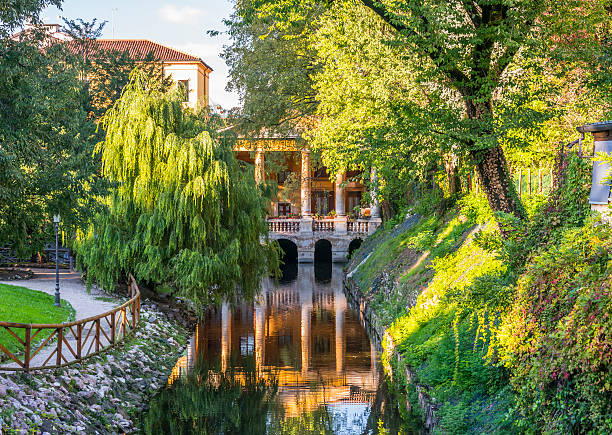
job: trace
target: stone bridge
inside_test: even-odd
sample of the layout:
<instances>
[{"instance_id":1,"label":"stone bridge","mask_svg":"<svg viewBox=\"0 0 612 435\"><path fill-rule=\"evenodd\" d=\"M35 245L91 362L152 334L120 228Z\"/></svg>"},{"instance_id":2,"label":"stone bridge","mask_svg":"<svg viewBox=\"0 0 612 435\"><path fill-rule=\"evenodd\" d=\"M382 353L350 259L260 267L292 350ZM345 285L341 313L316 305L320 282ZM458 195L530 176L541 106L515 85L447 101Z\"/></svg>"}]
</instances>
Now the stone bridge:
<instances>
[{"instance_id":1,"label":"stone bridge","mask_svg":"<svg viewBox=\"0 0 612 435\"><path fill-rule=\"evenodd\" d=\"M291 255L290 249L294 249L299 263L311 263L315 261L315 256L331 257L333 262L345 262L352 251L357 248L366 237L377 229L381 223L381 219L377 218L350 220L345 216L332 219L317 219L309 217L304 217L299 219L285 218L268 218L269 237L279 241L287 254Z\"/></svg>"}]
</instances>

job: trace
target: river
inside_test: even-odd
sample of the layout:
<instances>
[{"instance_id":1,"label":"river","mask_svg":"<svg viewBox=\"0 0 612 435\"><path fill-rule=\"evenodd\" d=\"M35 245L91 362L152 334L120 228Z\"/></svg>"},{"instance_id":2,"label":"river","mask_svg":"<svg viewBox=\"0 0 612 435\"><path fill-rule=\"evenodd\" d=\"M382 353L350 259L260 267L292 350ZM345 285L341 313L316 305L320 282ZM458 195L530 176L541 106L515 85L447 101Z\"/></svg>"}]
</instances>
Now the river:
<instances>
[{"instance_id":1,"label":"river","mask_svg":"<svg viewBox=\"0 0 612 435\"><path fill-rule=\"evenodd\" d=\"M396 433L400 423L395 406L389 404L378 355L355 311L349 307L342 285L343 266L329 263L285 265L280 281L264 280L262 293L255 303L225 304L206 313L189 342L186 354L178 361L167 388L151 402L151 409L143 420L143 430L148 433L284 433L375 434L383 424L390 433Z\"/></svg>"}]
</instances>

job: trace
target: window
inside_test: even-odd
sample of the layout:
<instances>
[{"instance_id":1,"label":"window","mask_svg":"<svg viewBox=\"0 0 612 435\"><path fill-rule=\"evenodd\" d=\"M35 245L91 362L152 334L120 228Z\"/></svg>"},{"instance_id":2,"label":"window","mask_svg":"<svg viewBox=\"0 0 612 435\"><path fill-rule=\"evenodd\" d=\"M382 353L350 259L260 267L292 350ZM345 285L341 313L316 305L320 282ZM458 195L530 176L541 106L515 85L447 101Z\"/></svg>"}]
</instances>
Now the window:
<instances>
[{"instance_id":1,"label":"window","mask_svg":"<svg viewBox=\"0 0 612 435\"><path fill-rule=\"evenodd\" d=\"M182 88L184 93L183 102L189 102L189 91L190 93L189 84L189 80L178 80L178 85L181 90Z\"/></svg>"},{"instance_id":2,"label":"window","mask_svg":"<svg viewBox=\"0 0 612 435\"><path fill-rule=\"evenodd\" d=\"M362 196L362 192L360 191L350 191L346 193L347 208L346 211L350 213L352 213L353 212L355 207L360 207L361 203Z\"/></svg>"},{"instance_id":3,"label":"window","mask_svg":"<svg viewBox=\"0 0 612 435\"><path fill-rule=\"evenodd\" d=\"M279 172L278 172L277 176L278 184L280 185L284 185L286 182L291 172L290 170L284 170Z\"/></svg>"},{"instance_id":4,"label":"window","mask_svg":"<svg viewBox=\"0 0 612 435\"><path fill-rule=\"evenodd\" d=\"M287 216L291 214L291 204L289 203L279 202L278 205L278 216Z\"/></svg>"}]
</instances>

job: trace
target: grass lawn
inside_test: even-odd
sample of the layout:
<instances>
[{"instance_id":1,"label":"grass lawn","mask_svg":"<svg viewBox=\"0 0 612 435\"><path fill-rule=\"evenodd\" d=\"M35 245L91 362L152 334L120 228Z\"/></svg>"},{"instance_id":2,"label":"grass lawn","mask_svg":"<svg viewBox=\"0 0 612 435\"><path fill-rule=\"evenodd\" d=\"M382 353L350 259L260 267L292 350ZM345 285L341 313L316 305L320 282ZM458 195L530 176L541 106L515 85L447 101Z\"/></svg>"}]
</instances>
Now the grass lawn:
<instances>
[{"instance_id":1,"label":"grass lawn","mask_svg":"<svg viewBox=\"0 0 612 435\"><path fill-rule=\"evenodd\" d=\"M38 291L31 290L23 287L0 284L0 321L22 323L60 323L74 319L74 310L70 304L64 300L61 301L63 307L59 308L54 306L54 296ZM0 327L0 343L10 351L14 353L22 354L21 350L24 347L6 330ZM36 338L36 342L43 340L49 335L41 332ZM19 336L23 339L24 331L17 330ZM0 351L0 361L4 359L4 355Z\"/></svg>"}]
</instances>

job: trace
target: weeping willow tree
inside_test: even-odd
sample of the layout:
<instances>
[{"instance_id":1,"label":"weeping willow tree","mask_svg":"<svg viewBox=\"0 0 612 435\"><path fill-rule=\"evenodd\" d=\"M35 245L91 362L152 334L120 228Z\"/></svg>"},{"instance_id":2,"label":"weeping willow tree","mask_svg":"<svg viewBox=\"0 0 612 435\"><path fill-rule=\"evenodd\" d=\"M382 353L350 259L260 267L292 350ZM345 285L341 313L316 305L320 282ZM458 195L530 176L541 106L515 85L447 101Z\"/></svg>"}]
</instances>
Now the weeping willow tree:
<instances>
[{"instance_id":1,"label":"weeping willow tree","mask_svg":"<svg viewBox=\"0 0 612 435\"><path fill-rule=\"evenodd\" d=\"M182 108L180 90L164 92L143 73L135 70L121 97L103 118L103 127L106 132L105 140L98 145L103 164L103 175L115 185L105 211L97 215L87 233L80 235L77 245L80 263L87 269L87 284L95 282L110 290L130 272L140 281L154 286L162 285L193 301L198 310L209 303L239 294L250 299L257 292L261 276L277 268L278 256L275 245L260 242L268 237L265 216L265 198L254 180L253 170L235 159L229 138L217 135L209 121Z\"/></svg>"}]
</instances>

